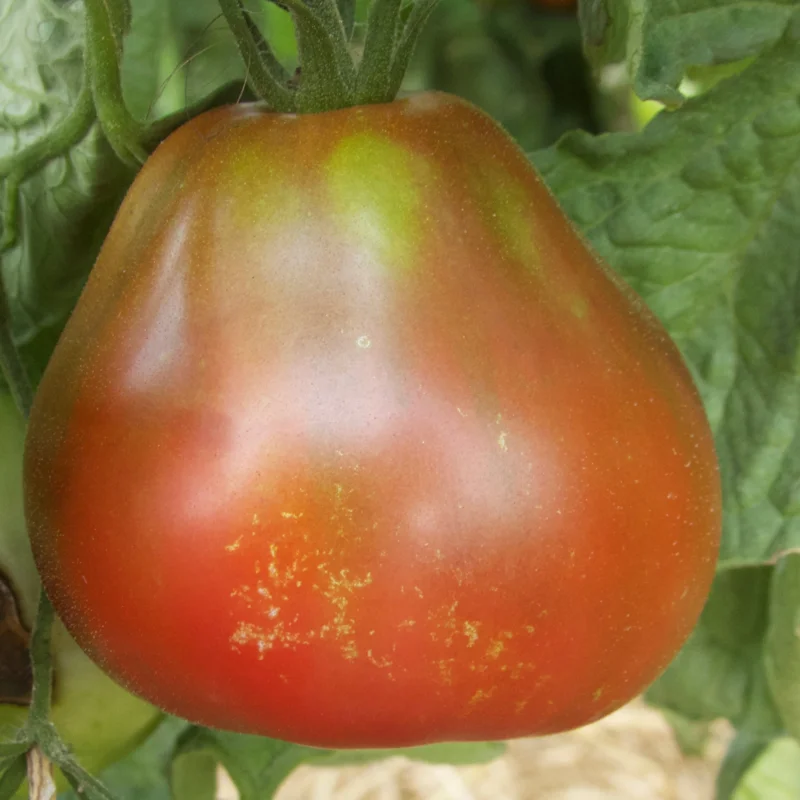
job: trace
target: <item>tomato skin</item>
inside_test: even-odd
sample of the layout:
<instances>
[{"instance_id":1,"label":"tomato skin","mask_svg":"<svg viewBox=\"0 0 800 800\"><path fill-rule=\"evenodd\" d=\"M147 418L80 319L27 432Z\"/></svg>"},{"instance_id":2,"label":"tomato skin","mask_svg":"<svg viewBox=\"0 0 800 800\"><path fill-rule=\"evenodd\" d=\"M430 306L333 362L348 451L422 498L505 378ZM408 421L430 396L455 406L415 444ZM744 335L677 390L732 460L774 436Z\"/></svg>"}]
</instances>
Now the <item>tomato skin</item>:
<instances>
[{"instance_id":1,"label":"tomato skin","mask_svg":"<svg viewBox=\"0 0 800 800\"><path fill-rule=\"evenodd\" d=\"M208 112L174 133L147 162L127 196L37 394L26 445L26 512L37 563L60 616L86 651L125 686L171 712L207 725L330 747L403 746L443 740L497 739L564 730L597 719L635 696L665 668L694 625L712 580L720 532L720 488L712 439L698 396L674 345L640 301L588 252L518 148L489 118L455 97L429 93L390 104L298 117L238 106Z\"/></svg>"}]
</instances>

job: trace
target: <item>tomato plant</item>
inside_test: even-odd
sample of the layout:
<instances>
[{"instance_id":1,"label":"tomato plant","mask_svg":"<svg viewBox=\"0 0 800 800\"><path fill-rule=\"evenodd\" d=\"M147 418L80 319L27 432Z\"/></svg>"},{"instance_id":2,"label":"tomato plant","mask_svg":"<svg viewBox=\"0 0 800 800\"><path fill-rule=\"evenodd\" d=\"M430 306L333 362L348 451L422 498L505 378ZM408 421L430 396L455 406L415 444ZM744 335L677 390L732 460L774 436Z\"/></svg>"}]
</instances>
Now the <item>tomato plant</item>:
<instances>
[{"instance_id":1,"label":"tomato plant","mask_svg":"<svg viewBox=\"0 0 800 800\"><path fill-rule=\"evenodd\" d=\"M35 556L56 609L83 647L125 686L172 712L203 724L329 747L400 746L443 740L490 739L563 730L600 717L633 697L664 669L696 621L713 575L721 518L716 460L703 410L681 358L653 317L586 249L517 147L487 117L455 98L430 93L390 104L295 117L240 106L213 111L190 122L166 141L143 168L125 201L40 386L29 426L26 461L27 514Z\"/></svg>"},{"instance_id":2,"label":"tomato plant","mask_svg":"<svg viewBox=\"0 0 800 800\"><path fill-rule=\"evenodd\" d=\"M473 762L497 756L504 737L560 731L599 718L642 690L700 750L711 721L724 716L740 731L719 776L718 800L755 783L796 752L769 742L797 736L798 483L796 214L800 20L790 3L732 9L701 0L687 12L644 0L633 14L587 1L578 14L535 12L529 3L442 3L403 74L435 0L284 0L264 14L238 0L86 0L65 4L11 0L0 30L0 180L0 490L0 592L7 629L0 661L3 689L0 796L54 764L81 796L185 800L213 794L217 764L224 764L244 800L263 800L300 762L342 764L383 757L399 744L415 759ZM629 97L669 108L632 134ZM137 748L158 713L111 680L185 719L170 719ZM24 533L29 532L45 585L73 640L39 588ZM36 388L37 398L27 434L23 522L21 433ZM120 754L125 758L99 779L90 774ZM12 396L22 414L3 429Z\"/></svg>"}]
</instances>

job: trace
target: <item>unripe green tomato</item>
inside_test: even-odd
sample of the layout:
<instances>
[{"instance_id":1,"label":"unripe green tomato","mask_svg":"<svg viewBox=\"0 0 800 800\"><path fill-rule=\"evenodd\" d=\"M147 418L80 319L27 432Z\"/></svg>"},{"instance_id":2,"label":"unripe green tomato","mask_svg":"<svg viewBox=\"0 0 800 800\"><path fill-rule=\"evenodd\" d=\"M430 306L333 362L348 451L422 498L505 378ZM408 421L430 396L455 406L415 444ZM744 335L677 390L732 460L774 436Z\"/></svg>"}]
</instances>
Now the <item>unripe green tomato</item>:
<instances>
[{"instance_id":1,"label":"unripe green tomato","mask_svg":"<svg viewBox=\"0 0 800 800\"><path fill-rule=\"evenodd\" d=\"M125 691L95 666L79 648L60 622L56 622L53 632L54 688L51 718L61 735L82 765L91 772L96 773L134 749L155 728L161 714L157 709ZM8 665L24 661L24 633L19 626L29 631L34 620L39 590L39 582L25 528L22 506L22 462L24 423L8 394L0 392L0 572L0 578L13 594L14 602L6 591L4 635L0 639L0 696L4 699L20 694L20 682L8 674ZM8 741L26 721L28 709L24 704L4 703L0 705L0 741ZM22 789L18 796L26 796Z\"/></svg>"}]
</instances>

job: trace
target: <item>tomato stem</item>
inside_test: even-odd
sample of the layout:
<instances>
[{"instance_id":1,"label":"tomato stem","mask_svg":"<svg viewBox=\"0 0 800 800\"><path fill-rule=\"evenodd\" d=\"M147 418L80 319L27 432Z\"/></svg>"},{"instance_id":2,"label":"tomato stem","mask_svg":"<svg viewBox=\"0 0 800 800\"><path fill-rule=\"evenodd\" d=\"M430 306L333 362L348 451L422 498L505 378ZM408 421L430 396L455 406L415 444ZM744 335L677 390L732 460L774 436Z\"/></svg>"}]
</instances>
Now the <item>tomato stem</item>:
<instances>
[{"instance_id":1,"label":"tomato stem","mask_svg":"<svg viewBox=\"0 0 800 800\"><path fill-rule=\"evenodd\" d=\"M401 32L394 51L389 77L387 93L391 98L395 97L400 88L411 58L415 45L426 23L437 4L439 0L416 0Z\"/></svg>"},{"instance_id":2,"label":"tomato stem","mask_svg":"<svg viewBox=\"0 0 800 800\"><path fill-rule=\"evenodd\" d=\"M40 779L45 787L49 786L50 761L54 760L64 769L78 768L49 720L49 714L52 696L53 663L51 645L54 610L45 590L41 587L36 617L31 638L30 651L33 680L32 694L23 741L17 743L26 747L33 745L26 758L19 758L13 766L15 770L7 771L2 780L12 788L15 782L21 783L20 772L28 774L31 796L52 796L44 792L34 792L33 788ZM11 332L10 315L5 290L0 280L0 370L8 383L15 401L25 419L29 417L33 400L33 390Z\"/></svg>"},{"instance_id":3,"label":"tomato stem","mask_svg":"<svg viewBox=\"0 0 800 800\"><path fill-rule=\"evenodd\" d=\"M297 91L298 109L305 113L314 113L353 105L355 81L355 68L349 52L344 26L334 0L322 0L312 8L303 0L281 0L289 7L295 26L301 69L301 78Z\"/></svg>"},{"instance_id":4,"label":"tomato stem","mask_svg":"<svg viewBox=\"0 0 800 800\"><path fill-rule=\"evenodd\" d=\"M288 85L289 76L276 57L268 43L246 14L240 0L219 0L219 6L235 38L247 71L247 80L255 93L260 97L275 111L290 112L297 110L293 94Z\"/></svg>"},{"instance_id":5,"label":"tomato stem","mask_svg":"<svg viewBox=\"0 0 800 800\"><path fill-rule=\"evenodd\" d=\"M401 0L374 0L370 9L367 32L362 60L359 66L355 100L360 103L380 102L387 95L390 70L400 19Z\"/></svg>"},{"instance_id":6,"label":"tomato stem","mask_svg":"<svg viewBox=\"0 0 800 800\"><path fill-rule=\"evenodd\" d=\"M31 640L31 651L33 674L33 685L31 705L29 712L31 723L35 726L43 724L47 721L51 702L53 669L52 665L51 648L52 627L54 619L54 610L43 588L40 595L36 618Z\"/></svg>"},{"instance_id":7,"label":"tomato stem","mask_svg":"<svg viewBox=\"0 0 800 800\"><path fill-rule=\"evenodd\" d=\"M118 157L125 163L136 166L144 162L148 154L143 144L146 127L132 116L125 105L121 86L120 63L122 52L122 38L128 23L127 4L122 0L85 0L86 24L86 58L96 112L104 133Z\"/></svg>"},{"instance_id":8,"label":"tomato stem","mask_svg":"<svg viewBox=\"0 0 800 800\"><path fill-rule=\"evenodd\" d=\"M114 799L100 782L88 773L76 762L49 719L52 698L53 662L51 643L55 612L45 590L41 587L35 622L31 638L30 651L33 682L31 701L26 725L19 739L12 745L21 749L19 756L6 768L0 780L0 796L11 796L27 772L30 786L41 785L42 790L36 793L31 789L31 797L51 797L49 776L52 762L58 765L74 787L87 786L95 790L91 796ZM33 399L33 391L11 333L10 318L5 291L0 281L0 371L8 383L15 401L25 419L29 417Z\"/></svg>"},{"instance_id":9,"label":"tomato stem","mask_svg":"<svg viewBox=\"0 0 800 800\"><path fill-rule=\"evenodd\" d=\"M0 280L0 372L6 381L16 405L27 420L33 401L33 390L20 355L13 338L11 327L10 312L4 287Z\"/></svg>"},{"instance_id":10,"label":"tomato stem","mask_svg":"<svg viewBox=\"0 0 800 800\"><path fill-rule=\"evenodd\" d=\"M85 70L83 83L76 99L75 105L69 114L49 132L20 150L0 159L0 179L5 179L4 193L3 234L0 244L0 253L13 246L17 238L19 199L20 186L28 177L39 170L52 159L64 153L85 138L96 118L88 75Z\"/></svg>"},{"instance_id":11,"label":"tomato stem","mask_svg":"<svg viewBox=\"0 0 800 800\"><path fill-rule=\"evenodd\" d=\"M284 70L259 30L246 14L240 0L219 0L220 7L236 39L253 89L274 111L294 111L314 113L360 105L391 102L398 92L415 44L437 0L413 0L404 6L402 0L374 0L370 9L362 59L357 68L349 46L355 22L355 0L273 0L281 7L288 10L294 23L300 60L300 79L295 83L286 79Z\"/></svg>"},{"instance_id":12,"label":"tomato stem","mask_svg":"<svg viewBox=\"0 0 800 800\"><path fill-rule=\"evenodd\" d=\"M352 38L355 24L356 8L356 4L355 0L337 0L338 9L345 31L346 37L348 41Z\"/></svg>"}]
</instances>

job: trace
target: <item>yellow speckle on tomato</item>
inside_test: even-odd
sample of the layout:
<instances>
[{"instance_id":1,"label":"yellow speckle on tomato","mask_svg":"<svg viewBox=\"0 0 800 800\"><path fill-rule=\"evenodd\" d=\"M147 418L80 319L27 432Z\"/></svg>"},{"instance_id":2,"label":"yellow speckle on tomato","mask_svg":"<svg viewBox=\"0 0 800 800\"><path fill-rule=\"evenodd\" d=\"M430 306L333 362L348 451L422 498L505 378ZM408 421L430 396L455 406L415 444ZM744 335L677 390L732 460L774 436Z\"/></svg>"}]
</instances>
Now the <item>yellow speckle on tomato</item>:
<instances>
[{"instance_id":1,"label":"yellow speckle on tomato","mask_svg":"<svg viewBox=\"0 0 800 800\"><path fill-rule=\"evenodd\" d=\"M479 637L478 628L479 623L465 621L463 624L463 632L468 640L467 646L470 647L474 646Z\"/></svg>"},{"instance_id":2,"label":"yellow speckle on tomato","mask_svg":"<svg viewBox=\"0 0 800 800\"><path fill-rule=\"evenodd\" d=\"M505 649L505 643L497 638L491 641L486 653L487 657L493 660L497 660Z\"/></svg>"},{"instance_id":3,"label":"yellow speckle on tomato","mask_svg":"<svg viewBox=\"0 0 800 800\"><path fill-rule=\"evenodd\" d=\"M482 701L487 700L496 692L496 687L493 687L487 691L488 690L479 689L474 693L470 699L469 703L472 707Z\"/></svg>"},{"instance_id":4,"label":"yellow speckle on tomato","mask_svg":"<svg viewBox=\"0 0 800 800\"><path fill-rule=\"evenodd\" d=\"M342 646L341 650L343 657L347 660L355 660L358 656L358 650L357 646L355 642L351 640Z\"/></svg>"}]
</instances>

